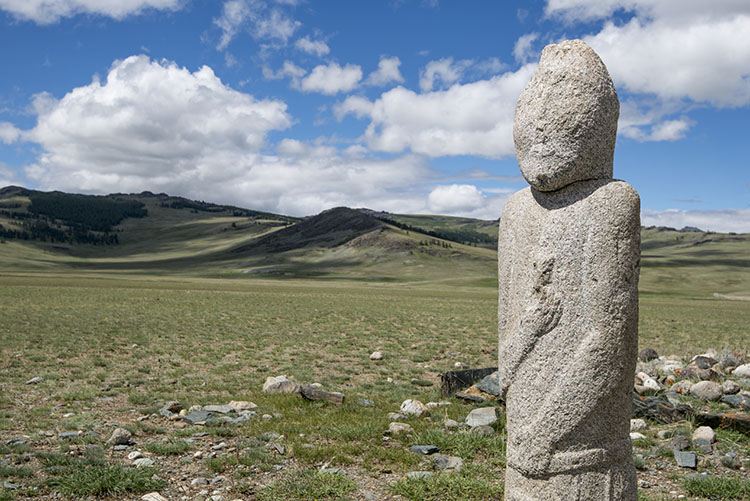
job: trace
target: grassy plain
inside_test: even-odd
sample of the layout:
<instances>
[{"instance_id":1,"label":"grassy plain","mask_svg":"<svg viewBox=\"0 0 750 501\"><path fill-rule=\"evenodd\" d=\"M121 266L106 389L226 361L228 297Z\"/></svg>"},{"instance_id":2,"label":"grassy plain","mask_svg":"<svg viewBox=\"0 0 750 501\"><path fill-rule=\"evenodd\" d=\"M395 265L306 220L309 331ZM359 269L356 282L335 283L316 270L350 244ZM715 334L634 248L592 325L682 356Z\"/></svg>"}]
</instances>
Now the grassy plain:
<instances>
[{"instance_id":1,"label":"grassy plain","mask_svg":"<svg viewBox=\"0 0 750 501\"><path fill-rule=\"evenodd\" d=\"M0 246L0 479L21 487L0 489L0 500L33 498L54 493L70 498L139 499L144 490L158 490L168 497L198 499L200 488L189 485L192 478L222 476L225 499L362 499L367 492L379 499L499 499L504 461L504 429L500 421L493 436L442 431L445 418L462 420L472 408L457 402L433 410L430 419L409 419L413 434L383 438L391 413L405 398L439 402L439 374L461 362L473 368L496 364L496 254L491 250L447 242L391 227L332 248L309 246L274 255L243 255L231 251L281 227L278 221L164 208L150 200L149 217L122 223L119 247L31 244L8 240ZM750 352L750 239L746 236L645 229L641 272L640 343L661 353L691 356L710 348ZM181 427L179 423L150 415L172 399L186 406L253 400L270 419L257 418L236 426ZM302 383L317 383L347 396L343 406L308 402L297 396L266 395L260 389L265 378L282 374ZM427 442L465 460L463 472L426 479L403 478L407 472L432 468L407 447ZM721 491L747 493L747 480L681 485L678 478L641 499L668 497L670 489L700 498L722 498ZM115 451L103 444L116 425L134 431L136 448L156 461L155 469L139 470L127 466L126 451ZM404 221L413 226L490 232L488 224L416 216ZM750 438L729 433L720 436L721 449L750 452ZM345 476L320 470L324 466L345 468ZM229 445L211 458L211 446L228 441ZM383 361L368 360L374 349L386 352ZM433 381L431 388L414 385L412 379ZM23 384L35 375L44 378L40 384ZM59 433L82 432L72 438ZM651 435L644 448L655 445Z\"/></svg>"}]
</instances>

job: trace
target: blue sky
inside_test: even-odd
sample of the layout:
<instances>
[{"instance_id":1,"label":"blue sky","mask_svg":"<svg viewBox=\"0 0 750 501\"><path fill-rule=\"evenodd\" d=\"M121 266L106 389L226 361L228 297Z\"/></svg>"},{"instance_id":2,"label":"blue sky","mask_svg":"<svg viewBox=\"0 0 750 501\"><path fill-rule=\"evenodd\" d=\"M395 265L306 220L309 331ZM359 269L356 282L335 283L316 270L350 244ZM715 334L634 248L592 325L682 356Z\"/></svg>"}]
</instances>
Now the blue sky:
<instances>
[{"instance_id":1,"label":"blue sky","mask_svg":"<svg viewBox=\"0 0 750 501\"><path fill-rule=\"evenodd\" d=\"M614 175L631 183L641 194L644 225L691 226L718 231L750 231L750 161L745 149L750 135L750 2L741 0L661 0L553 0L520 2L424 0L0 0L0 185L16 184L38 189L90 193L154 191L294 215L308 215L339 205L407 213L436 213L496 219L510 193L525 187L513 153L512 124L515 101L532 73L543 46L569 38L582 38L598 52L611 72L622 103Z\"/></svg>"}]
</instances>

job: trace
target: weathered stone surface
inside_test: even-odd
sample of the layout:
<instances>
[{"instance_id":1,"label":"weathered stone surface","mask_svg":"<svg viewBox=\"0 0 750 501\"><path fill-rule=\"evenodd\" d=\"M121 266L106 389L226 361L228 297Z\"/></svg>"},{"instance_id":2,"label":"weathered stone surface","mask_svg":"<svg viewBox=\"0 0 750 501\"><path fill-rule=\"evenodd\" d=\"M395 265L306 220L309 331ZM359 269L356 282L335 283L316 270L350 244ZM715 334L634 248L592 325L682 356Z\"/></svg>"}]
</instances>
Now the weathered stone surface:
<instances>
[{"instance_id":1,"label":"weathered stone surface","mask_svg":"<svg viewBox=\"0 0 750 501\"><path fill-rule=\"evenodd\" d=\"M635 378L635 384L634 386L637 392L642 395L647 394L651 394L656 393L662 389L661 385L657 381L647 374L643 372L639 372Z\"/></svg>"},{"instance_id":2,"label":"weathered stone surface","mask_svg":"<svg viewBox=\"0 0 750 501\"><path fill-rule=\"evenodd\" d=\"M268 377L264 383L263 388L263 392L272 394L287 393L300 393L301 387L298 383L288 380L286 376L282 375L283 376L272 377Z\"/></svg>"},{"instance_id":3,"label":"weathered stone surface","mask_svg":"<svg viewBox=\"0 0 750 501\"><path fill-rule=\"evenodd\" d=\"M711 381L702 381L691 386L690 393L693 397L707 401L718 401L722 396L722 390L720 385Z\"/></svg>"},{"instance_id":4,"label":"weathered stone surface","mask_svg":"<svg viewBox=\"0 0 750 501\"><path fill-rule=\"evenodd\" d=\"M498 373L497 371L485 377L478 383L477 382L476 386L479 390L485 393L496 396L500 396L500 389L498 383Z\"/></svg>"},{"instance_id":5,"label":"weathered stone surface","mask_svg":"<svg viewBox=\"0 0 750 501\"><path fill-rule=\"evenodd\" d=\"M440 471L461 471L463 464L463 459L459 457L441 454L435 454L430 457L436 469Z\"/></svg>"},{"instance_id":6,"label":"weathered stone surface","mask_svg":"<svg viewBox=\"0 0 750 501\"><path fill-rule=\"evenodd\" d=\"M400 409L400 413L407 415L412 415L418 417L426 414L429 412L427 408L421 401L413 399L407 399L401 404Z\"/></svg>"},{"instance_id":7,"label":"weathered stone surface","mask_svg":"<svg viewBox=\"0 0 750 501\"><path fill-rule=\"evenodd\" d=\"M383 360L384 356L383 352L379 351L374 351L369 355L370 360L376 361Z\"/></svg>"},{"instance_id":8,"label":"weathered stone surface","mask_svg":"<svg viewBox=\"0 0 750 501\"><path fill-rule=\"evenodd\" d=\"M637 311L640 238L639 196L629 184L611 179L619 104L611 78L599 57L581 40L572 40L545 47L535 73L517 102L513 136L520 169L531 186L513 195L503 209L499 231L499 389L507 409L507 457L505 500L557 500L561 499L636 500L636 477L628 434L637 349Z\"/></svg>"},{"instance_id":9,"label":"weathered stone surface","mask_svg":"<svg viewBox=\"0 0 750 501\"><path fill-rule=\"evenodd\" d=\"M310 385L300 387L300 392L303 397L308 400L321 400L338 405L342 404L345 397L343 393L337 392L331 392L319 389Z\"/></svg>"},{"instance_id":10,"label":"weathered stone surface","mask_svg":"<svg viewBox=\"0 0 750 501\"><path fill-rule=\"evenodd\" d=\"M483 408L475 409L470 412L465 421L467 425L471 427L482 426L482 425L487 426L494 424L498 418L497 409L494 407L485 407Z\"/></svg>"},{"instance_id":11,"label":"weathered stone surface","mask_svg":"<svg viewBox=\"0 0 750 501\"><path fill-rule=\"evenodd\" d=\"M230 401L228 405L236 412L240 412L246 410L252 410L258 407L255 403L248 401Z\"/></svg>"},{"instance_id":12,"label":"weathered stone surface","mask_svg":"<svg viewBox=\"0 0 750 501\"><path fill-rule=\"evenodd\" d=\"M399 422L391 422L388 427L388 432L393 435L397 435L403 433L409 433L413 432L412 426L408 424Z\"/></svg>"},{"instance_id":13,"label":"weathered stone surface","mask_svg":"<svg viewBox=\"0 0 750 501\"><path fill-rule=\"evenodd\" d=\"M735 368L732 372L733 375L738 378L750 378L750 364L744 364Z\"/></svg>"},{"instance_id":14,"label":"weathered stone surface","mask_svg":"<svg viewBox=\"0 0 750 501\"><path fill-rule=\"evenodd\" d=\"M156 492L152 492L145 495L140 498L143 501L168 501L168 500Z\"/></svg>"},{"instance_id":15,"label":"weathered stone surface","mask_svg":"<svg viewBox=\"0 0 750 501\"><path fill-rule=\"evenodd\" d=\"M126 445L130 443L132 439L132 433L127 430L123 428L116 428L109 439L106 443L113 445Z\"/></svg>"},{"instance_id":16,"label":"weathered stone surface","mask_svg":"<svg viewBox=\"0 0 750 501\"><path fill-rule=\"evenodd\" d=\"M410 451L417 454L426 455L430 455L436 453L440 451L439 447L431 445L415 445L410 447Z\"/></svg>"},{"instance_id":17,"label":"weathered stone surface","mask_svg":"<svg viewBox=\"0 0 750 501\"><path fill-rule=\"evenodd\" d=\"M697 445L712 444L715 442L715 432L711 427L707 426L701 426L696 428L692 436L693 442L697 444Z\"/></svg>"},{"instance_id":18,"label":"weathered stone surface","mask_svg":"<svg viewBox=\"0 0 750 501\"><path fill-rule=\"evenodd\" d=\"M741 389L740 385L736 382L731 380L726 380L722 385L722 392L726 395L732 395L738 393Z\"/></svg>"},{"instance_id":19,"label":"weathered stone surface","mask_svg":"<svg viewBox=\"0 0 750 501\"><path fill-rule=\"evenodd\" d=\"M689 394L690 389L693 385L692 381L685 380L681 380L683 381L679 381L670 387L670 391L682 394Z\"/></svg>"},{"instance_id":20,"label":"weathered stone surface","mask_svg":"<svg viewBox=\"0 0 750 501\"><path fill-rule=\"evenodd\" d=\"M229 405L207 405L203 407L203 411L214 413L225 414L231 413L235 411L233 407Z\"/></svg>"},{"instance_id":21,"label":"weathered stone surface","mask_svg":"<svg viewBox=\"0 0 750 501\"><path fill-rule=\"evenodd\" d=\"M750 395L748 395L743 392L743 393L731 395L726 395L722 397L721 401L735 408L746 410L750 410Z\"/></svg>"},{"instance_id":22,"label":"weathered stone surface","mask_svg":"<svg viewBox=\"0 0 750 501\"><path fill-rule=\"evenodd\" d=\"M694 357L691 363L695 366L701 369L709 369L718 362L711 357L704 355L699 355Z\"/></svg>"},{"instance_id":23,"label":"weathered stone surface","mask_svg":"<svg viewBox=\"0 0 750 501\"><path fill-rule=\"evenodd\" d=\"M141 468L152 467L155 463L153 459L142 457L137 459L132 463L134 467Z\"/></svg>"},{"instance_id":24,"label":"weathered stone surface","mask_svg":"<svg viewBox=\"0 0 750 501\"><path fill-rule=\"evenodd\" d=\"M689 452L674 450L673 453L678 466L685 468L689 468L694 469L697 467L697 455L693 452Z\"/></svg>"},{"instance_id":25,"label":"weathered stone surface","mask_svg":"<svg viewBox=\"0 0 750 501\"><path fill-rule=\"evenodd\" d=\"M646 421L642 419L637 418L635 419L631 419L630 422L630 431L633 432L637 432L642 431L648 428Z\"/></svg>"},{"instance_id":26,"label":"weathered stone surface","mask_svg":"<svg viewBox=\"0 0 750 501\"><path fill-rule=\"evenodd\" d=\"M45 380L41 377L37 376L30 379L25 382L26 385L37 384L42 382Z\"/></svg>"},{"instance_id":27,"label":"weathered stone surface","mask_svg":"<svg viewBox=\"0 0 750 501\"><path fill-rule=\"evenodd\" d=\"M194 411L182 417L183 420L189 424L194 424L192 425L200 424L204 424L212 415L207 411L201 410L197 410L199 411Z\"/></svg>"}]
</instances>

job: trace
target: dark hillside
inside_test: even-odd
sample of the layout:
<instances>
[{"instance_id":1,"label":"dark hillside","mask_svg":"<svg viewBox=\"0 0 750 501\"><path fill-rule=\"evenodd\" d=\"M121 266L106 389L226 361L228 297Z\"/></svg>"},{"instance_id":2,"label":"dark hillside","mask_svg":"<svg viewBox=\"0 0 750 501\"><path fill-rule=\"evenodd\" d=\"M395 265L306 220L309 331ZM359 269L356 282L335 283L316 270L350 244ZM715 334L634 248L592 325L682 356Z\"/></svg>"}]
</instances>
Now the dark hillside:
<instances>
[{"instance_id":1,"label":"dark hillside","mask_svg":"<svg viewBox=\"0 0 750 501\"><path fill-rule=\"evenodd\" d=\"M292 226L280 230L260 238L252 243L238 247L232 252L253 254L266 253L276 253L305 248L314 247L330 248L338 246L384 225L384 223L359 211L343 207L337 207L308 218Z\"/></svg>"}]
</instances>

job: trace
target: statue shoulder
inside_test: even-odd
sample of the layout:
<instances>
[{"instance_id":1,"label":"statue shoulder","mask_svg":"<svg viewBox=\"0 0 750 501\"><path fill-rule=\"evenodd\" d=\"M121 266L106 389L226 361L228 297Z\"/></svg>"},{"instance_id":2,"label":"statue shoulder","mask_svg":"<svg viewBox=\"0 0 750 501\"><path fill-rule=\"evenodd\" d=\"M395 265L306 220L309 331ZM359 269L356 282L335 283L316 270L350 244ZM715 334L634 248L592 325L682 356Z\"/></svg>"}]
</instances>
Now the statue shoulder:
<instances>
[{"instance_id":1,"label":"statue shoulder","mask_svg":"<svg viewBox=\"0 0 750 501\"><path fill-rule=\"evenodd\" d=\"M624 181L618 180L614 180L602 186L602 187L595 192L595 196L603 203L611 209L623 214L640 215L640 198L637 192L631 185Z\"/></svg>"},{"instance_id":2,"label":"statue shoulder","mask_svg":"<svg viewBox=\"0 0 750 501\"><path fill-rule=\"evenodd\" d=\"M511 219L517 217L517 215L525 213L528 206L534 202L533 196L529 187L528 187L514 193L507 201L503 209L501 217L501 223L503 219Z\"/></svg>"}]
</instances>

